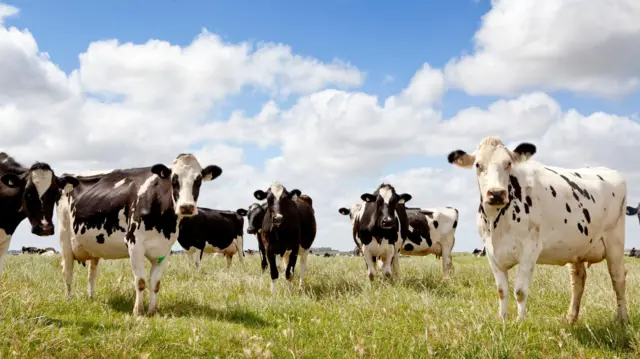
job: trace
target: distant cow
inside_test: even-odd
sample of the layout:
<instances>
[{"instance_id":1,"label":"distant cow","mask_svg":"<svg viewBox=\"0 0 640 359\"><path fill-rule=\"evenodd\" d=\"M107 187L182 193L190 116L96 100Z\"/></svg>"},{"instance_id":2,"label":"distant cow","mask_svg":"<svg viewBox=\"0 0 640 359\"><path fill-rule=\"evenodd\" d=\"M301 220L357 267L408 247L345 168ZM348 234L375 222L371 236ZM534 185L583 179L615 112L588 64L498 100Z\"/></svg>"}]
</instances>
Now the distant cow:
<instances>
[{"instance_id":1,"label":"distant cow","mask_svg":"<svg viewBox=\"0 0 640 359\"><path fill-rule=\"evenodd\" d=\"M133 270L136 295L133 315L141 315L144 311L143 296L146 288L150 288L149 314L155 313L162 274L172 247L177 240L180 219L198 214L197 203L202 181L210 181L221 175L222 168L211 165L203 169L194 155L181 153L169 168L162 164L142 168L118 169L105 173L86 176L76 175L80 183L72 192L62 197L56 206L59 225L63 270L68 298L71 298L71 289L74 259L80 262L90 261L89 272L89 298L94 296L98 262L100 258L109 259L129 258ZM144 261L146 257L151 263L150 277L147 283Z\"/></svg>"},{"instance_id":2,"label":"distant cow","mask_svg":"<svg viewBox=\"0 0 640 359\"><path fill-rule=\"evenodd\" d=\"M435 208L408 208L404 207L408 220L408 234L406 238L402 243L400 247L400 253L405 255L416 256L424 256L429 254L433 254L438 258L442 256L443 273L446 278L450 275L451 259L451 254L455 241L455 232L457 227L458 217L458 213L457 209L449 207ZM343 208L339 208L339 213L350 216L353 227L355 216L353 213L358 213L362 207L362 204L353 204L351 209ZM355 240L356 230L353 230Z\"/></svg>"},{"instance_id":3,"label":"distant cow","mask_svg":"<svg viewBox=\"0 0 640 359\"><path fill-rule=\"evenodd\" d=\"M638 250L637 252L634 246L630 251L628 255L630 257L636 257L638 253Z\"/></svg>"},{"instance_id":4,"label":"distant cow","mask_svg":"<svg viewBox=\"0 0 640 359\"><path fill-rule=\"evenodd\" d=\"M244 218L233 211L216 210L202 207L198 207L198 213L194 216L184 218L180 223L180 228L177 241L185 250L189 257L190 261L194 263L196 267L200 266L203 253L222 253L225 257L227 261L227 269L231 266L233 255L237 253L240 261L244 258L243 244L243 236Z\"/></svg>"},{"instance_id":5,"label":"distant cow","mask_svg":"<svg viewBox=\"0 0 640 359\"><path fill-rule=\"evenodd\" d=\"M304 276L306 272L307 259L310 248L316 236L316 220L311 198L307 196L301 196L301 192L296 189L289 192L282 184L276 182L271 185L267 191L258 190L254 191L254 197L259 200L266 200L267 208L265 212L261 228L261 235L270 269L270 273L272 281L271 292L274 293L276 289L276 283L279 273L276 257L283 262L289 290L291 290L294 271L298 255L301 259L300 272L300 286L302 286Z\"/></svg>"},{"instance_id":6,"label":"distant cow","mask_svg":"<svg viewBox=\"0 0 640 359\"><path fill-rule=\"evenodd\" d=\"M480 201L477 217L478 230L487 248L487 256L497 284L499 301L499 315L503 318L507 316L508 293L508 270L519 263L514 292L517 302L519 319L525 319L525 309L535 264L570 265L572 289L572 298L568 313L569 323L577 321L587 273L584 264L598 263L606 259L617 299L618 318L623 322L628 322L628 316L625 289L624 245L625 241L625 214L627 190L626 180L618 171L603 167L571 169L547 166L528 159L537 152L534 144L522 143L513 150L507 149L502 141L494 137L488 137L482 140L473 155L460 150L452 151L448 156L448 162L463 168L474 168L480 192Z\"/></svg>"},{"instance_id":7,"label":"distant cow","mask_svg":"<svg viewBox=\"0 0 640 359\"><path fill-rule=\"evenodd\" d=\"M42 237L54 235L54 226L52 222L53 207L63 191L70 191L79 183L76 179L70 176L57 177L49 165L41 162L36 162L29 168L23 166L4 152L0 152L0 275L2 275L4 262L11 242L11 238L19 224L28 217L32 233Z\"/></svg>"},{"instance_id":8,"label":"distant cow","mask_svg":"<svg viewBox=\"0 0 640 359\"><path fill-rule=\"evenodd\" d=\"M54 255L58 253L54 248L50 247L48 247L43 249L35 247L27 247L23 246L22 249L22 253L25 254L29 254L50 255Z\"/></svg>"},{"instance_id":9,"label":"distant cow","mask_svg":"<svg viewBox=\"0 0 640 359\"><path fill-rule=\"evenodd\" d=\"M267 205L266 202L262 204L254 203L249 206L248 210L243 209L239 209L235 212L242 216L247 216L248 227L247 228L247 233L251 234L256 236L261 259L261 268L263 272L267 267L267 261L265 249L261 237L261 230L264 217Z\"/></svg>"},{"instance_id":10,"label":"distant cow","mask_svg":"<svg viewBox=\"0 0 640 359\"><path fill-rule=\"evenodd\" d=\"M359 246L356 245L353 251L353 255L356 256L362 256L362 252Z\"/></svg>"},{"instance_id":11,"label":"distant cow","mask_svg":"<svg viewBox=\"0 0 640 359\"><path fill-rule=\"evenodd\" d=\"M484 257L486 254L486 248L481 249L483 250L478 249L474 249L474 250L472 254L475 257Z\"/></svg>"},{"instance_id":12,"label":"distant cow","mask_svg":"<svg viewBox=\"0 0 640 359\"><path fill-rule=\"evenodd\" d=\"M386 277L399 275L399 257L401 246L409 235L409 228L408 219L404 204L412 199L410 194L397 194L394 187L389 184L381 184L373 194L367 193L361 194L362 204L356 204L347 212L345 208L340 208L340 213L345 215L349 214L352 222L353 237L357 246L361 247L368 272L370 280L373 280L376 274L375 264L378 259L383 263L382 270Z\"/></svg>"}]
</instances>

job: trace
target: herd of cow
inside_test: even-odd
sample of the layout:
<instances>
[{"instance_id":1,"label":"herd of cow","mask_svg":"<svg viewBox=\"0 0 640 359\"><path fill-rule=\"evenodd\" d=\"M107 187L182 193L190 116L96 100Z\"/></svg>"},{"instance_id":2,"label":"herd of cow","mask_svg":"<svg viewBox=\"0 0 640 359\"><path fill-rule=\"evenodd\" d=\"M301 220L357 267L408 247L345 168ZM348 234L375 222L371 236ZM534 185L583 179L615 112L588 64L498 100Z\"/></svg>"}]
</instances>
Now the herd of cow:
<instances>
[{"instance_id":1,"label":"herd of cow","mask_svg":"<svg viewBox=\"0 0 640 359\"><path fill-rule=\"evenodd\" d=\"M57 213L63 276L67 295L70 300L74 261L88 265L89 298L94 296L99 259L130 259L136 296L133 312L137 316L144 312L143 294L149 288L149 314L155 313L162 274L173 244L178 241L198 267L204 253L217 252L225 256L229 266L236 253L242 261L244 216L247 220L247 233L257 237L263 272L269 267L272 293L282 268L291 291L295 265L300 258L299 282L302 286L311 246L316 236L316 221L312 198L297 189L289 190L276 181L265 190L258 189L253 194L257 202L233 212L197 207L202 181L210 181L222 175L222 169L214 165L203 167L193 154L179 154L169 168L163 164L97 173L80 173L56 175L49 164L38 162L27 169L5 153L0 153L0 275L13 232L26 217L35 236L54 235L53 210ZM617 300L618 319L628 323L625 289L626 271L624 266L625 216L638 214L638 208L626 207L627 182L619 172L602 166L571 169L548 166L529 160L536 152L534 144L522 143L511 151L495 136L482 139L472 155L461 150L451 151L447 158L450 164L475 170L480 198L476 219L478 231L484 247L473 254L487 257L496 282L500 317L507 316L508 270L519 264L514 290L519 320L523 319L535 264L568 265L571 277L572 297L567 317L571 324L577 320L587 274L585 266L606 260ZM350 218L353 239L366 264L368 276L373 281L379 268L388 279L400 274L400 254L421 256L432 254L441 257L444 278L450 278L451 257L459 215L458 210L452 207L416 208L405 206L413 197L408 193L398 193L392 185L383 183L372 193L364 193L349 208L341 207L338 212ZM147 281L144 263L145 258L152 263Z\"/></svg>"}]
</instances>

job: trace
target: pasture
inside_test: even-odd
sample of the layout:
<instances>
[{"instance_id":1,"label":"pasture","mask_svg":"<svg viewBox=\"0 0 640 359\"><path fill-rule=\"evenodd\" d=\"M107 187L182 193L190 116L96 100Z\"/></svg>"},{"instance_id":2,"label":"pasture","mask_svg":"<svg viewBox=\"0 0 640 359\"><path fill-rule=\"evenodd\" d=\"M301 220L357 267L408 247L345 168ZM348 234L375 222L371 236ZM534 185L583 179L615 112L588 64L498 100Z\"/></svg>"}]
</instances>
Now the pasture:
<instances>
[{"instance_id":1,"label":"pasture","mask_svg":"<svg viewBox=\"0 0 640 359\"><path fill-rule=\"evenodd\" d=\"M277 295L269 295L269 273L260 274L259 255L246 256L243 265L236 258L229 272L223 257L204 256L199 273L189 266L185 255L173 255L163 277L158 314L154 317L135 318L131 314L134 298L129 260L101 261L95 299L91 302L86 295L86 268L76 264L71 303L65 299L59 256L18 255L8 257L0 283L0 357L43 358L57 357L128 358L267 358L421 358L428 357L453 358L592 358L637 357L640 353L640 260L627 257L627 296L632 324L625 329L615 323L615 297L604 262L589 268L579 322L571 328L564 319L570 300L569 271L564 267L537 266L527 307L528 318L525 323L516 322L516 303L510 292L509 317L504 325L497 315L498 306L495 284L486 258L474 258L469 255L454 255L452 281L443 282L441 264L433 256L402 258L400 279L394 284L385 283L379 272L374 283L369 282L362 257L310 257L304 290L286 294L285 279L279 279ZM512 269L509 280L512 293L515 273ZM148 290L144 302L148 306Z\"/></svg>"}]
</instances>

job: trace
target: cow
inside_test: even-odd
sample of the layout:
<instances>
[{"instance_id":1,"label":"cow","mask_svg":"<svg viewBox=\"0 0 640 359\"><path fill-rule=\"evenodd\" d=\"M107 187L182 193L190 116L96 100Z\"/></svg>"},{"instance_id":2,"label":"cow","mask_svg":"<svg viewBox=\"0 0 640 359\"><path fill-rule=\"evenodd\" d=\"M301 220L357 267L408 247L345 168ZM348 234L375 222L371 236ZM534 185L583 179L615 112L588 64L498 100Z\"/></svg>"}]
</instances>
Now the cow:
<instances>
[{"instance_id":1,"label":"cow","mask_svg":"<svg viewBox=\"0 0 640 359\"><path fill-rule=\"evenodd\" d=\"M316 227L315 212L312 206L312 201L309 196L301 195L301 191L297 189L289 191L280 183L274 181L266 191L257 189L253 194L258 201L266 200L266 207L260 233L270 270L271 284L271 293L275 293L279 272L277 260L283 262L289 291L291 291L294 271L298 255L301 258L299 286L302 287L304 277L306 270L308 254L316 235Z\"/></svg>"},{"instance_id":2,"label":"cow","mask_svg":"<svg viewBox=\"0 0 640 359\"><path fill-rule=\"evenodd\" d=\"M129 258L134 276L134 286L136 293L133 315L142 315L144 311L144 291L148 287L150 291L148 314L153 315L156 311L158 294L163 270L167 264L171 249L179 236L179 221L198 214L197 203L202 181L210 181L221 175L222 169L214 164L203 168L193 154L180 154L174 160L170 169L163 164L156 164L152 166L126 169L116 169L109 172L87 176L75 175L80 184L59 200L56 208L60 233L63 275L68 299L70 299L74 260L83 263L89 261L88 285L89 299L94 297L98 263L100 259L120 259ZM147 283L144 262L145 257L151 262L150 277Z\"/></svg>"},{"instance_id":3,"label":"cow","mask_svg":"<svg viewBox=\"0 0 640 359\"><path fill-rule=\"evenodd\" d=\"M606 259L612 283L617 299L617 317L623 323L628 323L628 315L625 291L626 271L623 260L624 255L627 184L625 178L617 171L604 167L592 167L572 169L549 166L529 160L536 152L536 146L530 143L522 143L510 151L498 137L485 137L472 155L460 149L449 152L447 159L450 164L464 168L475 168L480 197L477 215L477 228L487 251L487 258L494 275L498 292L500 317L506 320L508 299L508 270L519 264L514 290L517 302L518 320L524 320L529 289L535 265L540 264L568 266L571 274L572 297L567 316L568 323L572 324L577 321L586 278L585 264L598 263Z\"/></svg>"},{"instance_id":4,"label":"cow","mask_svg":"<svg viewBox=\"0 0 640 359\"><path fill-rule=\"evenodd\" d=\"M36 162L29 168L23 166L5 152L0 152L0 276L2 275L3 267L13 234L20 223L27 217L31 226L31 232L36 235L42 237L54 235L54 226L52 220L54 205L60 195L73 189L79 182L71 176L56 176L49 164L42 162Z\"/></svg>"},{"instance_id":5,"label":"cow","mask_svg":"<svg viewBox=\"0 0 640 359\"><path fill-rule=\"evenodd\" d=\"M35 247L27 247L23 246L22 249L22 253L25 254L31 254L46 255L48 256L58 254L58 253L54 248L50 247L43 249Z\"/></svg>"},{"instance_id":6,"label":"cow","mask_svg":"<svg viewBox=\"0 0 640 359\"><path fill-rule=\"evenodd\" d=\"M482 247L484 248L482 250L478 249L474 249L474 251L472 253L473 256L476 257L482 257L486 256L486 248Z\"/></svg>"},{"instance_id":7,"label":"cow","mask_svg":"<svg viewBox=\"0 0 640 359\"><path fill-rule=\"evenodd\" d=\"M349 214L351 219L353 237L357 246L361 248L368 272L369 278L372 282L376 274L375 264L377 260L381 260L383 273L386 278L399 275L399 258L401 246L409 235L408 217L405 208L405 203L411 200L412 196L407 193L397 194L395 188L390 184L381 183L373 194L364 192L361 196L363 204L355 204L347 213L346 208L342 208L338 211L345 215Z\"/></svg>"},{"instance_id":8,"label":"cow","mask_svg":"<svg viewBox=\"0 0 640 359\"><path fill-rule=\"evenodd\" d=\"M256 236L261 259L261 268L263 273L268 266L267 261L265 249L261 237L261 230L265 212L267 206L266 202L262 204L254 203L249 206L247 210L241 208L235 212L241 216L247 216L248 227L247 228L247 233L251 234Z\"/></svg>"},{"instance_id":9,"label":"cow","mask_svg":"<svg viewBox=\"0 0 640 359\"><path fill-rule=\"evenodd\" d=\"M184 248L188 255L190 262L194 263L197 269L199 267L204 253L222 253L225 257L227 261L227 269L231 266L233 255L238 254L239 261L242 261L244 256L243 245L243 236L244 218L233 211L216 210L202 207L198 207L198 213L194 216L183 218L180 223L179 234L177 240L180 245Z\"/></svg>"},{"instance_id":10,"label":"cow","mask_svg":"<svg viewBox=\"0 0 640 359\"><path fill-rule=\"evenodd\" d=\"M408 221L408 234L405 240L400 244L400 253L404 255L413 256L422 256L433 254L438 258L442 257L443 273L447 279L450 275L452 249L455 243L455 236L458 220L458 210L450 207L426 208L410 208L404 207ZM351 213L358 213L363 204L353 204L350 210L344 207L339 209L339 213L350 216L353 227L355 216ZM353 230L355 240L356 231ZM356 241L357 246L361 245Z\"/></svg>"},{"instance_id":11,"label":"cow","mask_svg":"<svg viewBox=\"0 0 640 359\"><path fill-rule=\"evenodd\" d=\"M630 257L636 257L638 254L638 250L637 252L634 246L630 251L628 255Z\"/></svg>"}]
</instances>

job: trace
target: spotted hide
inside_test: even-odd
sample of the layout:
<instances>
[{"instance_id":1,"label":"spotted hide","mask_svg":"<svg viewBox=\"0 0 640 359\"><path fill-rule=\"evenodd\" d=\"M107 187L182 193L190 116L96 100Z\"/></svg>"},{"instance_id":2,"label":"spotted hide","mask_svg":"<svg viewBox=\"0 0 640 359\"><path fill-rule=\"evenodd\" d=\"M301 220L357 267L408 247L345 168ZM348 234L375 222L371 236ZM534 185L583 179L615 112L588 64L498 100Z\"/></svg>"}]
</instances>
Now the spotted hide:
<instances>
[{"instance_id":1,"label":"spotted hide","mask_svg":"<svg viewBox=\"0 0 640 359\"><path fill-rule=\"evenodd\" d=\"M271 185L267 191L258 190L254 191L254 197L259 200L266 200L266 209L261 227L261 238L265 249L272 282L271 289L272 294L276 291L276 281L279 275L279 266L277 262L282 261L284 266L289 291L291 290L294 271L298 255L301 261L299 286L302 286L307 264L308 254L316 235L316 224L315 215L310 197L302 196L300 191L296 189L289 192L284 186L276 182Z\"/></svg>"},{"instance_id":2,"label":"spotted hide","mask_svg":"<svg viewBox=\"0 0 640 359\"><path fill-rule=\"evenodd\" d=\"M72 192L62 197L56 207L59 225L63 272L68 297L71 298L71 289L74 259L82 263L89 261L89 298L94 297L98 259L118 259L129 258L133 270L136 295L133 315L141 315L144 311L143 299L145 288L150 287L149 315L155 313L162 272L168 261L172 245L176 242L179 232L179 220L198 214L196 205L202 181L209 181L218 177L222 172L221 168L212 165L202 169L196 158L190 154L181 154L173 162L171 169L160 163L150 167L114 170L110 172L88 176L76 175L80 183ZM145 257L151 262L150 278L147 284L144 262Z\"/></svg>"},{"instance_id":3,"label":"spotted hide","mask_svg":"<svg viewBox=\"0 0 640 359\"><path fill-rule=\"evenodd\" d=\"M340 213L350 215L352 223L353 238L357 246L361 247L370 280L373 280L376 274L376 263L379 259L382 264L382 271L387 278L399 275L399 253L402 243L408 238L408 219L404 204L411 199L411 195L406 193L398 195L391 184L382 184L371 194L366 192L360 196L364 203L353 205L348 214L345 208L339 209Z\"/></svg>"},{"instance_id":4,"label":"spotted hide","mask_svg":"<svg viewBox=\"0 0 640 359\"><path fill-rule=\"evenodd\" d=\"M29 168L23 166L4 152L0 152L0 275L2 275L4 262L9 249L12 236L19 224L27 217L31 226L31 232L36 235L42 237L54 235L54 227L52 219L54 205L63 191L69 191L78 184L77 180L71 176L57 177L49 165L41 162L36 162Z\"/></svg>"},{"instance_id":5,"label":"spotted hide","mask_svg":"<svg viewBox=\"0 0 640 359\"><path fill-rule=\"evenodd\" d=\"M196 267L199 267L204 253L220 253L224 255L227 261L227 269L231 266L233 256L237 254L241 262L244 256L243 245L243 236L244 218L240 215L233 211L216 210L202 207L198 207L198 213L194 216L185 218L181 220L177 241L185 250L189 257L190 262L194 263Z\"/></svg>"},{"instance_id":6,"label":"spotted hide","mask_svg":"<svg viewBox=\"0 0 640 359\"><path fill-rule=\"evenodd\" d=\"M452 249L455 243L455 232L457 227L458 217L458 210L450 207L443 207L441 208L405 208L408 221L408 228L407 237L403 242L400 248L400 253L405 255L416 256L422 256L433 254L438 258L442 256L443 273L447 278L450 274ZM362 244L357 237L357 231L354 227L356 215L360 211L363 204L353 204L350 209L343 207L339 209L339 213L345 215L349 215L351 220L354 241L356 242L356 248L361 248Z\"/></svg>"},{"instance_id":7,"label":"spotted hide","mask_svg":"<svg viewBox=\"0 0 640 359\"><path fill-rule=\"evenodd\" d=\"M261 237L261 229L267 204L266 202L262 204L254 203L249 206L247 210L243 209L239 209L235 212L242 216L247 216L248 227L247 228L247 233L250 234L255 235L258 243L258 246L261 259L261 268L263 272L268 266L266 257L266 253Z\"/></svg>"},{"instance_id":8,"label":"spotted hide","mask_svg":"<svg viewBox=\"0 0 640 359\"><path fill-rule=\"evenodd\" d=\"M518 318L523 319L535 264L569 265L571 276L572 298L567 317L570 323L574 323L578 318L581 300L587 275L585 263L590 265L606 260L616 296L618 317L623 322L628 322L628 316L625 292L625 270L623 262L625 235L625 214L627 187L626 181L619 172L603 167L571 169L547 166L528 159L536 153L536 146L524 142L512 150L507 149L498 138L488 137L481 141L473 155L460 150L450 152L448 162L464 168L475 168L480 194L480 202L477 215L477 227L486 249L487 257L495 277L499 300L499 315L504 319L507 314L508 286L507 271L518 264L514 293L517 300Z\"/></svg>"}]
</instances>

